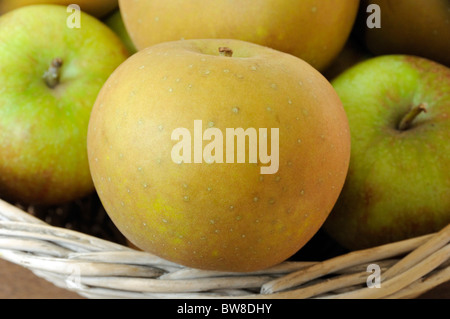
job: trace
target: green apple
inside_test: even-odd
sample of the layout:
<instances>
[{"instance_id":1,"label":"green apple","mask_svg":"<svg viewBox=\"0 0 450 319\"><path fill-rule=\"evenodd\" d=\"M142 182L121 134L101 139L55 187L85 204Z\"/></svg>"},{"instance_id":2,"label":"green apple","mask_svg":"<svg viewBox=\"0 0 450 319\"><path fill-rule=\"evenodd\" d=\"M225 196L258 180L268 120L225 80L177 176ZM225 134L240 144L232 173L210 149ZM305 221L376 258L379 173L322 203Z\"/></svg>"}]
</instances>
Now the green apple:
<instances>
[{"instance_id":1,"label":"green apple","mask_svg":"<svg viewBox=\"0 0 450 319\"><path fill-rule=\"evenodd\" d=\"M252 43L236 40L208 39L167 42L140 50L119 67L110 77L99 94L91 115L88 134L88 153L92 176L100 198L107 212L122 233L137 247L178 263L197 268L236 271L247 271L265 268L285 260L298 251L320 228L336 201L345 179L350 153L350 136L346 116L340 100L331 85L318 71L302 60L291 55Z\"/></svg>"},{"instance_id":2,"label":"green apple","mask_svg":"<svg viewBox=\"0 0 450 319\"><path fill-rule=\"evenodd\" d=\"M104 19L105 24L109 26L120 38L121 39L128 50L130 54L135 54L137 50L130 37L124 25L120 10L115 10L115 11Z\"/></svg>"},{"instance_id":3,"label":"green apple","mask_svg":"<svg viewBox=\"0 0 450 319\"><path fill-rule=\"evenodd\" d=\"M158 43L183 39L225 38L244 40L273 48L299 57L321 71L329 65L342 49L349 35L356 17L360 0L246 0L217 0L213 1L195 0L173 0L169 1L153 0L142 0L138 1L120 0L119 5L125 25L135 46L139 49Z\"/></svg>"},{"instance_id":4,"label":"green apple","mask_svg":"<svg viewBox=\"0 0 450 319\"><path fill-rule=\"evenodd\" d=\"M370 5L377 4L380 9L381 28L368 28L364 26L361 27L363 41L367 46L370 51L377 55L386 54L399 54L416 55L427 58L450 67L450 0L363 0L360 8L365 9ZM369 17L366 13L362 12L363 17ZM362 24L366 22L366 19L361 19Z\"/></svg>"},{"instance_id":5,"label":"green apple","mask_svg":"<svg viewBox=\"0 0 450 319\"><path fill-rule=\"evenodd\" d=\"M331 82L341 98L349 120L352 139L350 167L344 188L337 203L325 224L328 233L344 246L350 249L359 249L383 244L438 231L450 222L450 69L427 59L412 56L398 55L388 55L370 59L359 64L346 71Z\"/></svg>"},{"instance_id":6,"label":"green apple","mask_svg":"<svg viewBox=\"0 0 450 319\"><path fill-rule=\"evenodd\" d=\"M118 7L118 0L79 0L75 1L71 0L0 0L0 14L3 14L12 10L25 6L43 4L48 4L68 6L72 4L79 5L81 10L92 15L99 18L104 16Z\"/></svg>"},{"instance_id":7,"label":"green apple","mask_svg":"<svg viewBox=\"0 0 450 319\"><path fill-rule=\"evenodd\" d=\"M90 113L99 90L115 68L127 58L127 52L120 40L110 29L93 17L81 12L82 25L79 29L67 28L66 21L68 14L65 7L53 5L37 5L16 9L0 17L0 196L12 200L27 203L47 205L65 202L85 195L94 190L88 164L86 146L87 130Z\"/></svg>"}]
</instances>

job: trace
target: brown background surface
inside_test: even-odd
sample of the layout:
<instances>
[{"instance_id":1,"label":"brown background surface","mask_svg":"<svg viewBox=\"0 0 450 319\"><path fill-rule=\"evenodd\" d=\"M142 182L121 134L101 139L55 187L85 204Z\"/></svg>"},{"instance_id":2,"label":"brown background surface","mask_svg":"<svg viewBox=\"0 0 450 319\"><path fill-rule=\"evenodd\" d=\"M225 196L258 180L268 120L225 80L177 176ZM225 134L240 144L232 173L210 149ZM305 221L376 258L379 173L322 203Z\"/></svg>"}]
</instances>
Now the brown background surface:
<instances>
[{"instance_id":1,"label":"brown background surface","mask_svg":"<svg viewBox=\"0 0 450 319\"><path fill-rule=\"evenodd\" d=\"M75 293L69 291L65 289L59 288L44 279L38 277L26 268L9 262L2 259L0 259L0 299L84 299L84 298ZM421 296L420 299L450 299L450 282L449 282L437 287Z\"/></svg>"}]
</instances>

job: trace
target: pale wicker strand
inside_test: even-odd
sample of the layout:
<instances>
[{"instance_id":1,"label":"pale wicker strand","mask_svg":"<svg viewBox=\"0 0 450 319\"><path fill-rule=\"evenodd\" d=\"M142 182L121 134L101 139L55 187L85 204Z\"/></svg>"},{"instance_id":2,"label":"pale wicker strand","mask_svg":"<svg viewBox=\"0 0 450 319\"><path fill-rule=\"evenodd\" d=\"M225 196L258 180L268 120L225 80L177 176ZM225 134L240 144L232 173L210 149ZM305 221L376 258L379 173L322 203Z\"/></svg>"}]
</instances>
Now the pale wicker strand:
<instances>
[{"instance_id":1,"label":"pale wicker strand","mask_svg":"<svg viewBox=\"0 0 450 319\"><path fill-rule=\"evenodd\" d=\"M33 224L40 224L44 225L47 224L43 221L35 217L24 211L18 207L0 199L0 220L19 221L25 222Z\"/></svg>"},{"instance_id":2,"label":"pale wicker strand","mask_svg":"<svg viewBox=\"0 0 450 319\"><path fill-rule=\"evenodd\" d=\"M171 298L172 299L185 298L208 299L240 298L243 296L249 296L249 294L255 298L259 296L242 289L231 289L227 288L208 291L194 291L192 292L181 290L181 292L162 292L157 289L153 292L143 291L137 291L133 286L131 290L124 290L118 289L118 285L110 283L113 288L105 288L102 281L100 286L93 284L95 280L101 280L101 278L92 279L89 285L84 284L89 281L88 277L80 278L69 278L60 274L39 270L33 272L39 276L46 279L59 287L71 290L81 295L91 298L124 298L147 299ZM123 285L123 282L118 278L119 285ZM255 284L249 283L243 284L251 286ZM210 284L211 287L220 285L214 284ZM163 283L162 286L167 286L167 283ZM242 285L242 283L237 283L238 285Z\"/></svg>"},{"instance_id":3,"label":"pale wicker strand","mask_svg":"<svg viewBox=\"0 0 450 319\"><path fill-rule=\"evenodd\" d=\"M348 289L354 286L366 283L368 276L366 269L362 271L357 271L362 267L358 266L352 267L348 269L343 269L341 272L337 271L336 274L342 273L342 275L337 275L330 278L312 280L302 287L296 289L274 293L266 296L271 296L268 298L289 299L303 299L315 297L324 294L333 292L340 289ZM387 270L389 266L395 262L392 259L387 262L379 262L382 264L381 271ZM260 296L265 296L264 294Z\"/></svg>"},{"instance_id":4,"label":"pale wicker strand","mask_svg":"<svg viewBox=\"0 0 450 319\"><path fill-rule=\"evenodd\" d=\"M386 297L386 299L411 299L415 298L432 289L450 280L450 267L447 265L446 267L437 271L433 271L428 275L423 278L417 280L407 287L397 292Z\"/></svg>"},{"instance_id":5,"label":"pale wicker strand","mask_svg":"<svg viewBox=\"0 0 450 319\"><path fill-rule=\"evenodd\" d=\"M78 232L45 224L14 206L0 200L0 257L25 267L56 285L89 298L183 298L208 299L215 298L241 299L310 298L390 298L416 296L450 279L449 253L449 226L437 233L350 253L321 262L285 262L265 270L249 273L218 272L187 268L147 253ZM366 271L368 263L376 263L382 267L382 290L363 288L368 276Z\"/></svg>"},{"instance_id":6,"label":"pale wicker strand","mask_svg":"<svg viewBox=\"0 0 450 319\"><path fill-rule=\"evenodd\" d=\"M149 266L155 266L162 269L166 269L168 271L173 272L179 269L185 269L181 265L168 261L162 258L156 256L147 252L139 251L133 249L128 251L101 251L82 253L70 253L67 257L74 260L81 260L93 262L115 263L122 264L127 264Z\"/></svg>"},{"instance_id":7,"label":"pale wicker strand","mask_svg":"<svg viewBox=\"0 0 450 319\"><path fill-rule=\"evenodd\" d=\"M248 295L240 298L245 299L305 299L315 297L322 294L341 288L360 284L366 281L367 277L367 272L357 273L344 275L331 279L327 279L306 285L305 287L287 291L277 292L270 294Z\"/></svg>"},{"instance_id":8,"label":"pale wicker strand","mask_svg":"<svg viewBox=\"0 0 450 319\"><path fill-rule=\"evenodd\" d=\"M440 231L428 241L416 249L396 264L390 268L382 274L382 281L384 281L406 271L406 270L410 268L437 251L448 244L450 240L450 225L448 225Z\"/></svg>"},{"instance_id":9,"label":"pale wicker strand","mask_svg":"<svg viewBox=\"0 0 450 319\"><path fill-rule=\"evenodd\" d=\"M381 282L381 288L371 288L367 287L363 288L339 295L332 296L333 299L377 299L384 298L397 292L406 287L441 265L443 263L447 261L450 257L450 245L447 245L442 249L429 256L420 262L404 272L384 282Z\"/></svg>"},{"instance_id":10,"label":"pale wicker strand","mask_svg":"<svg viewBox=\"0 0 450 319\"><path fill-rule=\"evenodd\" d=\"M179 270L164 274L159 278L164 279L188 279L212 277L237 276L260 275L282 275L310 266L317 262L284 262L284 263L271 267L271 268L253 272L245 273L226 272L201 270L197 269L183 268Z\"/></svg>"},{"instance_id":11,"label":"pale wicker strand","mask_svg":"<svg viewBox=\"0 0 450 319\"><path fill-rule=\"evenodd\" d=\"M294 272L283 277L269 282L262 286L261 294L269 294L294 287L327 274L333 273L340 270L361 264L368 263L393 257L409 252L423 244L434 235L430 234L398 242L358 251L351 252L316 264L301 270Z\"/></svg>"},{"instance_id":12,"label":"pale wicker strand","mask_svg":"<svg viewBox=\"0 0 450 319\"><path fill-rule=\"evenodd\" d=\"M24 222L6 221L0 221L0 235L15 237L27 238L41 240L46 240L68 248L75 251L85 252L90 251L115 250L132 250L131 248L114 243L95 237L78 232L73 230L52 226L45 224L36 224Z\"/></svg>"},{"instance_id":13,"label":"pale wicker strand","mask_svg":"<svg viewBox=\"0 0 450 319\"><path fill-rule=\"evenodd\" d=\"M37 255L57 257L64 257L68 255L70 251L67 249L60 246L47 241L40 240L36 240L25 238L3 237L0 236L0 250L26 250L28 253L32 253Z\"/></svg>"},{"instance_id":14,"label":"pale wicker strand","mask_svg":"<svg viewBox=\"0 0 450 319\"><path fill-rule=\"evenodd\" d=\"M144 292L126 291L113 288L102 288L95 286L87 286L82 284L78 281L69 281L67 277L50 272L44 271L32 271L38 276L47 280L57 286L75 292L80 295L88 298L103 299L168 299L166 298L175 299L182 299L186 298L191 299L199 299L218 298L222 299L228 297L226 289L223 293L213 292L175 293L152 293ZM232 291L234 295L238 294L234 291ZM246 292L239 292L242 294Z\"/></svg>"},{"instance_id":15,"label":"pale wicker strand","mask_svg":"<svg viewBox=\"0 0 450 319\"><path fill-rule=\"evenodd\" d=\"M358 272L360 273L349 274L335 277L331 279L327 279L320 282L311 286L307 286L303 288L297 289L291 291L285 292L285 296L290 296L290 298L299 298L303 299L308 298L312 298L324 294L329 293L342 288L351 287L356 285L360 285L366 282L368 276L368 272Z\"/></svg>"},{"instance_id":16,"label":"pale wicker strand","mask_svg":"<svg viewBox=\"0 0 450 319\"><path fill-rule=\"evenodd\" d=\"M115 277L81 277L81 283L90 286L94 286L104 288L112 288L126 291L164 293L202 292L218 289L237 289L260 288L263 283L271 279L269 276L237 276L235 277L218 277L213 279L209 278L186 280L167 280L147 278Z\"/></svg>"},{"instance_id":17,"label":"pale wicker strand","mask_svg":"<svg viewBox=\"0 0 450 319\"><path fill-rule=\"evenodd\" d=\"M160 276L163 272L157 268L131 265L91 262L77 261L63 258L43 257L17 251L10 251L0 250L0 256L9 261L36 270L45 270L64 275L69 276L75 273L80 276L100 276L104 277L109 276L151 277L155 277Z\"/></svg>"},{"instance_id":18,"label":"pale wicker strand","mask_svg":"<svg viewBox=\"0 0 450 319\"><path fill-rule=\"evenodd\" d=\"M282 275L307 267L317 262L293 262L287 261L278 265L262 270L244 273L227 272L203 270L184 267L146 252L134 251L112 251L88 253L72 253L68 255L68 259L81 260L94 262L115 263L154 266L168 271L159 278L162 279L184 279L207 278L233 276L276 275Z\"/></svg>"},{"instance_id":19,"label":"pale wicker strand","mask_svg":"<svg viewBox=\"0 0 450 319\"><path fill-rule=\"evenodd\" d=\"M103 299L241 299L238 294L235 293L235 291L224 290L216 292L212 292L186 293L178 293L174 294L166 293L151 293L135 292L121 291L113 289L97 288L86 287L82 291L80 290L79 294L88 298Z\"/></svg>"},{"instance_id":20,"label":"pale wicker strand","mask_svg":"<svg viewBox=\"0 0 450 319\"><path fill-rule=\"evenodd\" d=\"M335 274L351 274L359 272L368 272L368 265L370 264L365 263L338 270L332 273ZM396 264L400 259L398 258L389 258L391 259L387 259L377 260L376 263L380 268L380 269L385 270L389 269L392 265Z\"/></svg>"}]
</instances>

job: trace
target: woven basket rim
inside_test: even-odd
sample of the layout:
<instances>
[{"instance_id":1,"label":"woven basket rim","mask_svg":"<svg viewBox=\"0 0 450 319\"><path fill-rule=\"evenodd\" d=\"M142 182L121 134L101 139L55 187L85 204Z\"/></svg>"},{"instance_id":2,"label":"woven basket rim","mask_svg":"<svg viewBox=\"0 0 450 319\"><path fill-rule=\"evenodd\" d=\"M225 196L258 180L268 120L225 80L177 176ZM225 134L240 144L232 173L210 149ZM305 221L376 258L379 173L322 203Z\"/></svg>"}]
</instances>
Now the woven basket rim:
<instances>
[{"instance_id":1,"label":"woven basket rim","mask_svg":"<svg viewBox=\"0 0 450 319\"><path fill-rule=\"evenodd\" d=\"M347 253L319 262L287 261L265 270L248 273L237 273L201 270L184 267L146 252L69 229L49 225L18 207L0 199L0 258L22 266L57 286L74 292L86 298L180 299L304 299L311 298L344 299L414 298L450 280L450 224L439 232L367 249ZM380 288L369 288L370 264L379 267L381 279Z\"/></svg>"}]
</instances>

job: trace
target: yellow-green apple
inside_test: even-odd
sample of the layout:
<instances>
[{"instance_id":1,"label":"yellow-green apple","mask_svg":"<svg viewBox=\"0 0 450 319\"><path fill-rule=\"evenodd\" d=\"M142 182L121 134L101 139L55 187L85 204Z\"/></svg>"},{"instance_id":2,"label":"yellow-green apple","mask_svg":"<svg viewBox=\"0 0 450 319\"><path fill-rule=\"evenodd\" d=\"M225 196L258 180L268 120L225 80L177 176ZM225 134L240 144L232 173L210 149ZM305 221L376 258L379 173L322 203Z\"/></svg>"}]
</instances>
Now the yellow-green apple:
<instances>
[{"instance_id":1,"label":"yellow-green apple","mask_svg":"<svg viewBox=\"0 0 450 319\"><path fill-rule=\"evenodd\" d=\"M368 5L375 4L380 7L381 28L361 28L363 40L369 49L376 55L393 54L399 54L416 55L427 58L450 67L450 0L444 0L363 0L361 8L367 8ZM365 23L365 18L360 21Z\"/></svg>"},{"instance_id":2,"label":"yellow-green apple","mask_svg":"<svg viewBox=\"0 0 450 319\"><path fill-rule=\"evenodd\" d=\"M69 6L71 4L77 4L81 10L86 12L97 17L101 17L104 16L118 7L118 0L79 0L75 1L71 0L0 0L0 15L20 7L31 5L44 4L49 4Z\"/></svg>"},{"instance_id":3,"label":"yellow-green apple","mask_svg":"<svg viewBox=\"0 0 450 319\"><path fill-rule=\"evenodd\" d=\"M370 59L359 64L346 71L331 82L341 98L349 120L352 140L350 167L344 188L337 203L323 227L341 244L350 249L358 249L370 247L438 231L450 222L450 69L432 61L414 56L388 55Z\"/></svg>"},{"instance_id":4,"label":"yellow-green apple","mask_svg":"<svg viewBox=\"0 0 450 319\"><path fill-rule=\"evenodd\" d=\"M81 11L82 25L81 29L71 29L66 26L67 12L65 7L54 5L36 5L16 9L0 17L0 196L12 200L27 203L47 205L69 201L82 196L94 190L88 164L86 147L87 131L90 112L100 89L110 74L127 56L126 50L118 37L101 22Z\"/></svg>"},{"instance_id":5,"label":"yellow-green apple","mask_svg":"<svg viewBox=\"0 0 450 319\"><path fill-rule=\"evenodd\" d=\"M355 20L360 0L244 0L218 0L214 1L194 0L174 0L170 1L148 0L135 1L121 0L119 4L125 25L137 49L141 49L157 43L183 39L228 38L244 40L266 46L289 53L301 58L319 70L323 70L336 57L343 47L350 33Z\"/></svg>"},{"instance_id":6,"label":"yellow-green apple","mask_svg":"<svg viewBox=\"0 0 450 319\"><path fill-rule=\"evenodd\" d=\"M329 82L316 70L302 60L291 55L255 44L238 40L212 39L199 39L167 42L142 49L117 68L103 87L93 109L88 130L88 153L92 176L103 205L119 229L137 247L178 263L195 268L237 271L248 271L268 267L287 259L301 248L319 229L333 207L345 180L350 153L350 135L346 116L339 98Z\"/></svg>"},{"instance_id":7,"label":"yellow-green apple","mask_svg":"<svg viewBox=\"0 0 450 319\"><path fill-rule=\"evenodd\" d=\"M121 39L128 50L130 54L134 54L137 50L132 41L126 29L121 15L120 10L115 10L115 11L104 19L105 24L109 26L119 37Z\"/></svg>"}]
</instances>

